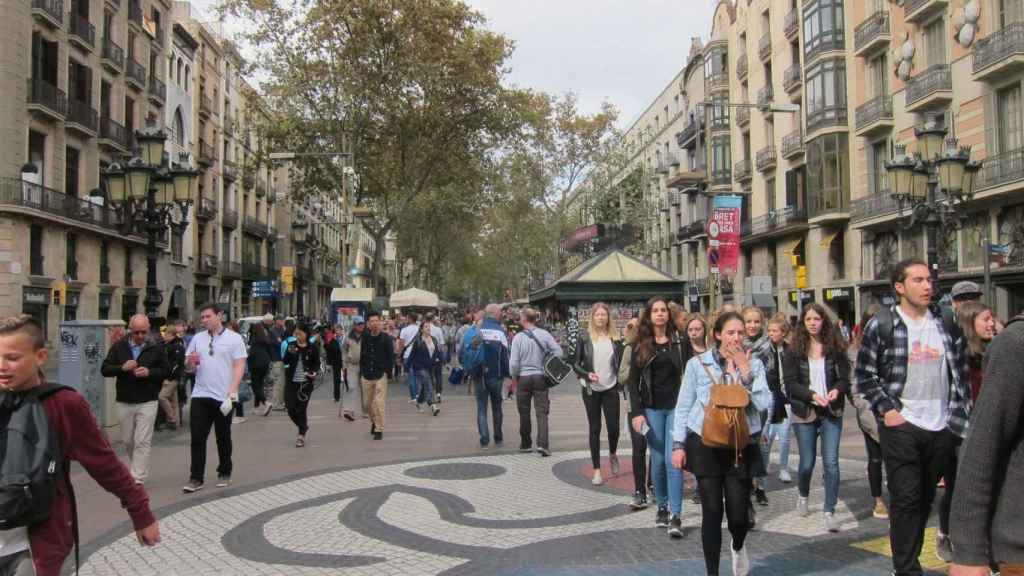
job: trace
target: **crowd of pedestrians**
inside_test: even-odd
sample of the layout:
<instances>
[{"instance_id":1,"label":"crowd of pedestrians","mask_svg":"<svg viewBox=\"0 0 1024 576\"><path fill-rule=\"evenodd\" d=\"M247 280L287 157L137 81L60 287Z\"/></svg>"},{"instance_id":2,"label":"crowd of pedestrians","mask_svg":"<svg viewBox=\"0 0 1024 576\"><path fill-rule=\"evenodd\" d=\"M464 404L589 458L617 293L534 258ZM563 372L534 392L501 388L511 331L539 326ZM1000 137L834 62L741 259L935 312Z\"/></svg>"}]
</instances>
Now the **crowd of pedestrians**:
<instances>
[{"instance_id":1,"label":"crowd of pedestrians","mask_svg":"<svg viewBox=\"0 0 1024 576\"><path fill-rule=\"evenodd\" d=\"M927 263L911 258L896 265L890 282L899 302L891 306L870 305L850 333L824 305L806 303L793 323L783 315L767 316L760 308L723 306L706 318L655 296L622 329L611 306L595 302L585 323L552 335L538 310L527 307L510 311L494 303L455 320L411 313L391 319L373 310L338 328L268 315L241 335L212 303L200 307L200 331L175 322L153 332L145 315L130 318L127 334L110 348L101 373L115 379L116 403L127 461L123 464L104 440L83 399L74 392L43 382L39 368L46 359L39 325L26 316L0 322L0 415L10 420L35 402L47 413L63 458L78 460L102 486L120 498L145 546L161 539L145 493L153 434L158 422L173 430L181 426L186 404L190 438L189 478L182 491L189 494L205 487L207 439L212 428L218 452L217 487L230 486L232 473L232 425L239 423L244 400L262 417L283 408L296 428L295 448L304 448L309 430L308 401L328 370L339 417L350 423L368 419L371 439L384 439L388 385L404 376L410 403L436 417L442 408L444 367L451 366L451 380L475 396L480 449L502 448L505 395L514 396L519 419L519 451L551 456L549 358L561 357L572 367L585 414L592 484L602 485L602 436L611 476L620 476L619 433L624 426L630 434L634 510L655 506L654 523L672 539L683 539L685 477L696 480L692 500L700 509L700 538L707 574L718 574L725 522L734 576L752 572L748 543L756 523L756 505L768 506L773 447L777 447L777 481L791 483L790 438L798 447L796 512L802 517L819 510L824 532L840 531L836 513L841 487L839 451L846 409L852 410L863 438L873 517L888 521L894 575L923 574L920 558L938 485L944 488L938 506L937 556L952 563L951 575L1024 574L1024 532L1019 521L1024 506L1011 489L1024 480L1020 411L1024 406L1019 360L1024 352L1024 317L1014 318L1003 328L972 282L954 286L951 303L940 305ZM0 574L56 573L69 550L64 512L41 523L22 522L0 532ZM811 501L811 484L822 477L824 501ZM54 481L70 484L65 472ZM823 474L815 475L819 455Z\"/></svg>"}]
</instances>

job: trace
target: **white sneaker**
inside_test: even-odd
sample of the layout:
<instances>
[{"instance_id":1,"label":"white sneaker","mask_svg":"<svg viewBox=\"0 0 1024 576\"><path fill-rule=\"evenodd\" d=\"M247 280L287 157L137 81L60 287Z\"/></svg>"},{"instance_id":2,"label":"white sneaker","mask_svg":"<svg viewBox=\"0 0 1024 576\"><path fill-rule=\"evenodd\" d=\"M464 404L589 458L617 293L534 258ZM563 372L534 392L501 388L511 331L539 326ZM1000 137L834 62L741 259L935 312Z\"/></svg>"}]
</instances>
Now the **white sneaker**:
<instances>
[{"instance_id":1,"label":"white sneaker","mask_svg":"<svg viewBox=\"0 0 1024 576\"><path fill-rule=\"evenodd\" d=\"M779 478L780 482L785 483L791 483L792 479L788 469L782 468L779 473Z\"/></svg>"},{"instance_id":2,"label":"white sneaker","mask_svg":"<svg viewBox=\"0 0 1024 576\"><path fill-rule=\"evenodd\" d=\"M603 478L600 470L595 470L592 479L592 485L599 486L603 484Z\"/></svg>"},{"instance_id":3,"label":"white sneaker","mask_svg":"<svg viewBox=\"0 0 1024 576\"><path fill-rule=\"evenodd\" d=\"M232 423L237 425L238 424L244 423L246 421L244 417L234 417Z\"/></svg>"},{"instance_id":4,"label":"white sneaker","mask_svg":"<svg viewBox=\"0 0 1024 576\"><path fill-rule=\"evenodd\" d=\"M808 501L807 497L798 496L797 504L796 508L799 515L804 516L808 516Z\"/></svg>"},{"instance_id":5,"label":"white sneaker","mask_svg":"<svg viewBox=\"0 0 1024 576\"><path fill-rule=\"evenodd\" d=\"M738 551L732 549L732 545L730 543L730 549L732 556L732 568L734 576L747 576L749 573L749 558L745 546Z\"/></svg>"},{"instance_id":6,"label":"white sneaker","mask_svg":"<svg viewBox=\"0 0 1024 576\"><path fill-rule=\"evenodd\" d=\"M839 527L834 518L834 513L830 512L824 512L823 515L823 526L826 531L834 533L839 531Z\"/></svg>"}]
</instances>

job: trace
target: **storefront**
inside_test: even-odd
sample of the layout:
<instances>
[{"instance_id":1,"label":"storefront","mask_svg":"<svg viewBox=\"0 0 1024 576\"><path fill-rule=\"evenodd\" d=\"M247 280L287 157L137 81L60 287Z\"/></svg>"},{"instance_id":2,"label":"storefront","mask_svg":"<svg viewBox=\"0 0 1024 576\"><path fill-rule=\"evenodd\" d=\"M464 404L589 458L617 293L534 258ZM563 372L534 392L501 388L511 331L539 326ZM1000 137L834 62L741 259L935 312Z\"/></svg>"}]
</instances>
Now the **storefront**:
<instances>
[{"instance_id":1,"label":"storefront","mask_svg":"<svg viewBox=\"0 0 1024 576\"><path fill-rule=\"evenodd\" d=\"M848 329L855 325L857 319L855 305L855 292L853 286L849 287L836 287L823 289L823 301L835 314L837 318L842 320Z\"/></svg>"},{"instance_id":2,"label":"storefront","mask_svg":"<svg viewBox=\"0 0 1024 576\"><path fill-rule=\"evenodd\" d=\"M795 310L800 310L804 305L815 301L815 291L812 289L804 289L802 290L790 290L787 294L787 300L792 308ZM798 320L798 315L795 314L790 316L790 323L795 326Z\"/></svg>"},{"instance_id":3,"label":"storefront","mask_svg":"<svg viewBox=\"0 0 1024 576\"><path fill-rule=\"evenodd\" d=\"M47 288L24 286L23 292L22 312L31 316L39 322L44 331L44 337L48 329L48 313L51 297L51 289Z\"/></svg>"}]
</instances>

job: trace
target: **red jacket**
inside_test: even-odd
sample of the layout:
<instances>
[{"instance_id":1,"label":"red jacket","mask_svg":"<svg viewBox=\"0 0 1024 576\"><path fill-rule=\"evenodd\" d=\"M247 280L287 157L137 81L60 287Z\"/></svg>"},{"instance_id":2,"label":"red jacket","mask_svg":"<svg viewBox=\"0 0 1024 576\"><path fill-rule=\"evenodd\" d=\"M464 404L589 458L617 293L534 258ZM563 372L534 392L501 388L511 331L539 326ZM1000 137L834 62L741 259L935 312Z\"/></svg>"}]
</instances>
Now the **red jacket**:
<instances>
[{"instance_id":1,"label":"red jacket","mask_svg":"<svg viewBox=\"0 0 1024 576\"><path fill-rule=\"evenodd\" d=\"M88 404L82 396L74 391L65 389L52 394L43 401L43 407L58 439L66 467L70 465L70 460L76 460L107 491L118 496L137 530L156 522L150 509L148 496L143 488L135 484L129 470L120 460L102 435ZM57 496L48 519L29 529L29 539L37 576L58 576L66 558L73 548L72 517L71 503L66 482L62 479L57 482Z\"/></svg>"}]
</instances>

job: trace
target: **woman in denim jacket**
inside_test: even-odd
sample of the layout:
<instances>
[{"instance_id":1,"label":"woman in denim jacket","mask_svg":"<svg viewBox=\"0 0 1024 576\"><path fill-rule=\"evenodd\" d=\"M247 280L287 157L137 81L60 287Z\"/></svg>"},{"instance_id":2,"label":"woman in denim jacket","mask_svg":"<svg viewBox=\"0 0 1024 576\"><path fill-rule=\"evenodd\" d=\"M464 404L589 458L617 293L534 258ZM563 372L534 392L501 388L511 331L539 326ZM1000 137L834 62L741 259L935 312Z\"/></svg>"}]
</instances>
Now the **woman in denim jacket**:
<instances>
[{"instance_id":1,"label":"woman in denim jacket","mask_svg":"<svg viewBox=\"0 0 1024 576\"><path fill-rule=\"evenodd\" d=\"M733 575L744 576L749 573L749 561L744 543L749 527L749 490L751 474L759 464L760 455L757 443L748 443L738 457L734 450L707 447L701 441L705 409L709 402L712 385L716 383L742 385L751 394L746 416L751 436L755 438L761 429L760 412L768 408L771 398L763 363L743 349L744 325L743 318L735 312L727 312L717 317L713 331L715 347L691 359L687 364L675 411L673 438L686 438L675 442L672 461L676 467L684 467L697 477L702 503L702 543L708 575L718 575L722 533L721 526L723 515L727 516L729 532L733 535L731 544Z\"/></svg>"}]
</instances>

